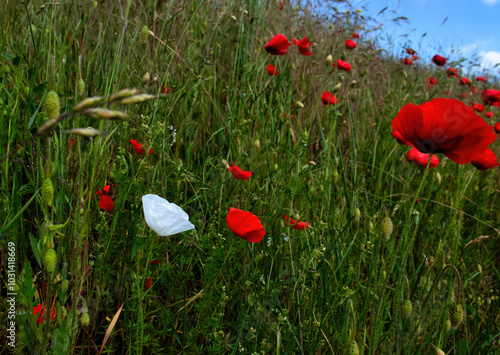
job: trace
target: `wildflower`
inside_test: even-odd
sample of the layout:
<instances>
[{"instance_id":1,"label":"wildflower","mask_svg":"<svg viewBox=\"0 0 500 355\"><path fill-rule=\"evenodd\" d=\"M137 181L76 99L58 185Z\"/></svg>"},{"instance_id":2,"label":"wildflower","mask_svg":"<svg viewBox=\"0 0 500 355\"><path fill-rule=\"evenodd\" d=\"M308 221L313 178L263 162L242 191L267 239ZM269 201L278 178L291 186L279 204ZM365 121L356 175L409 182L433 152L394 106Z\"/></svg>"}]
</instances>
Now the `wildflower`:
<instances>
[{"instance_id":1,"label":"wildflower","mask_svg":"<svg viewBox=\"0 0 500 355\"><path fill-rule=\"evenodd\" d=\"M162 88L161 93L163 94L167 94L172 90L171 88L167 89L166 89L165 85L162 85Z\"/></svg>"},{"instance_id":2,"label":"wildflower","mask_svg":"<svg viewBox=\"0 0 500 355\"><path fill-rule=\"evenodd\" d=\"M446 63L446 58L442 56L438 55L435 55L432 59L433 62L438 66L444 66Z\"/></svg>"},{"instance_id":3,"label":"wildflower","mask_svg":"<svg viewBox=\"0 0 500 355\"><path fill-rule=\"evenodd\" d=\"M226 222L229 228L233 234L249 242L255 243L261 241L263 237L266 233L263 226L258 217L250 212L241 210L231 207L228 214L226 218Z\"/></svg>"},{"instance_id":4,"label":"wildflower","mask_svg":"<svg viewBox=\"0 0 500 355\"><path fill-rule=\"evenodd\" d=\"M433 77L431 77L427 79L427 83L430 85L437 85L438 83L437 79Z\"/></svg>"},{"instance_id":5,"label":"wildflower","mask_svg":"<svg viewBox=\"0 0 500 355\"><path fill-rule=\"evenodd\" d=\"M296 39L294 39L294 44L296 44L299 50L299 51L302 55L309 56L313 54L314 53L310 52L309 47L311 47L312 44L309 41L307 37L305 37L300 41L299 41Z\"/></svg>"},{"instance_id":6,"label":"wildflower","mask_svg":"<svg viewBox=\"0 0 500 355\"><path fill-rule=\"evenodd\" d=\"M470 80L468 78L462 77L460 80L460 85L470 85Z\"/></svg>"},{"instance_id":7,"label":"wildflower","mask_svg":"<svg viewBox=\"0 0 500 355\"><path fill-rule=\"evenodd\" d=\"M487 78L482 76L478 76L477 78L476 76L476 81L481 81L485 83L487 82Z\"/></svg>"},{"instance_id":8,"label":"wildflower","mask_svg":"<svg viewBox=\"0 0 500 355\"><path fill-rule=\"evenodd\" d=\"M287 49L291 44L287 39L286 37L280 34L277 34L264 46L265 50L269 53L273 55L285 55Z\"/></svg>"},{"instance_id":9,"label":"wildflower","mask_svg":"<svg viewBox=\"0 0 500 355\"><path fill-rule=\"evenodd\" d=\"M275 75L275 76L279 75L279 73L276 69L276 68L273 64L269 64L267 67L267 71L270 76Z\"/></svg>"},{"instance_id":10,"label":"wildflower","mask_svg":"<svg viewBox=\"0 0 500 355\"><path fill-rule=\"evenodd\" d=\"M494 153L490 148L486 148L486 149L475 157L471 162L471 164L479 170L485 170L490 169L494 167L499 166L496 155Z\"/></svg>"},{"instance_id":11,"label":"wildflower","mask_svg":"<svg viewBox=\"0 0 500 355\"><path fill-rule=\"evenodd\" d=\"M413 61L409 58L405 58L402 62L403 64L408 65L412 65L413 63Z\"/></svg>"},{"instance_id":12,"label":"wildflower","mask_svg":"<svg viewBox=\"0 0 500 355\"><path fill-rule=\"evenodd\" d=\"M392 121L392 128L397 131L409 142L422 153L442 153L456 163L465 165L486 149L496 138L492 128L468 106L458 100L437 98L420 105L406 104Z\"/></svg>"},{"instance_id":13,"label":"wildflower","mask_svg":"<svg viewBox=\"0 0 500 355\"><path fill-rule=\"evenodd\" d=\"M33 309L34 316L36 316L39 314L41 314L37 317L36 317L35 321L39 324L43 323L45 321L46 307L47 309L46 304L40 304L36 306ZM56 316L56 312L52 307L51 311L51 315L50 317L52 321Z\"/></svg>"},{"instance_id":14,"label":"wildflower","mask_svg":"<svg viewBox=\"0 0 500 355\"><path fill-rule=\"evenodd\" d=\"M338 59L337 62L337 68L345 71L350 72L352 68L350 64L349 63L344 61L340 59Z\"/></svg>"},{"instance_id":15,"label":"wildflower","mask_svg":"<svg viewBox=\"0 0 500 355\"><path fill-rule=\"evenodd\" d=\"M407 48L406 51L407 54L411 55L415 55L416 53L416 51L415 50L411 48Z\"/></svg>"},{"instance_id":16,"label":"wildflower","mask_svg":"<svg viewBox=\"0 0 500 355\"><path fill-rule=\"evenodd\" d=\"M450 67L451 68L447 68L447 76L450 77L458 77L458 74L457 69Z\"/></svg>"},{"instance_id":17,"label":"wildflower","mask_svg":"<svg viewBox=\"0 0 500 355\"><path fill-rule=\"evenodd\" d=\"M482 93L482 97L485 105L492 104L494 105L495 103L500 102L500 90L490 89L486 90L483 90Z\"/></svg>"},{"instance_id":18,"label":"wildflower","mask_svg":"<svg viewBox=\"0 0 500 355\"><path fill-rule=\"evenodd\" d=\"M333 105L338 103L338 101L334 94L333 93L327 92L325 90L321 96L321 100L324 105Z\"/></svg>"},{"instance_id":19,"label":"wildflower","mask_svg":"<svg viewBox=\"0 0 500 355\"><path fill-rule=\"evenodd\" d=\"M356 48L357 46L355 42L349 39L347 41L346 39L344 46L345 44L345 48L351 50Z\"/></svg>"},{"instance_id":20,"label":"wildflower","mask_svg":"<svg viewBox=\"0 0 500 355\"><path fill-rule=\"evenodd\" d=\"M471 93L474 94L478 92L477 88L473 85L471 85Z\"/></svg>"},{"instance_id":21,"label":"wildflower","mask_svg":"<svg viewBox=\"0 0 500 355\"><path fill-rule=\"evenodd\" d=\"M489 118L493 117L493 113L491 112L486 112L485 114L487 118ZM497 132L496 132L497 134L499 133Z\"/></svg>"},{"instance_id":22,"label":"wildflower","mask_svg":"<svg viewBox=\"0 0 500 355\"><path fill-rule=\"evenodd\" d=\"M418 60L421 58L417 55L415 54L411 56L413 57L411 58L413 61Z\"/></svg>"},{"instance_id":23,"label":"wildflower","mask_svg":"<svg viewBox=\"0 0 500 355\"><path fill-rule=\"evenodd\" d=\"M149 264L154 265L155 265L161 262L162 259L160 258L156 260L149 261Z\"/></svg>"},{"instance_id":24,"label":"wildflower","mask_svg":"<svg viewBox=\"0 0 500 355\"><path fill-rule=\"evenodd\" d=\"M147 278L145 284L145 291L146 291L151 287L153 283L153 279L151 278Z\"/></svg>"},{"instance_id":25,"label":"wildflower","mask_svg":"<svg viewBox=\"0 0 500 355\"><path fill-rule=\"evenodd\" d=\"M483 105L476 103L474 103L470 106L474 109L473 110L480 113L484 111L485 107Z\"/></svg>"},{"instance_id":26,"label":"wildflower","mask_svg":"<svg viewBox=\"0 0 500 355\"><path fill-rule=\"evenodd\" d=\"M231 167L228 168L233 175L236 179L249 180L252 173L248 171L243 171L237 166L232 162L232 163Z\"/></svg>"},{"instance_id":27,"label":"wildflower","mask_svg":"<svg viewBox=\"0 0 500 355\"><path fill-rule=\"evenodd\" d=\"M143 147L142 149L142 144L138 143L136 140L132 140L131 138L130 142L132 145L134 150L138 153L144 155L145 153L145 151ZM153 153L153 149L151 147L148 154L152 154Z\"/></svg>"},{"instance_id":28,"label":"wildflower","mask_svg":"<svg viewBox=\"0 0 500 355\"><path fill-rule=\"evenodd\" d=\"M108 194L110 189L112 185L107 185L102 189L104 190L98 190L95 194L94 196L100 195L98 205L99 203L99 206L102 210L110 212L114 209L114 202Z\"/></svg>"},{"instance_id":29,"label":"wildflower","mask_svg":"<svg viewBox=\"0 0 500 355\"><path fill-rule=\"evenodd\" d=\"M161 236L168 236L194 229L196 227L189 222L189 215L181 209L178 205L171 203L167 200L154 194L147 194L142 197L143 207L146 222L151 229Z\"/></svg>"},{"instance_id":30,"label":"wildflower","mask_svg":"<svg viewBox=\"0 0 500 355\"><path fill-rule=\"evenodd\" d=\"M353 38L358 39L360 38L360 35L357 33L353 33L352 36Z\"/></svg>"},{"instance_id":31,"label":"wildflower","mask_svg":"<svg viewBox=\"0 0 500 355\"><path fill-rule=\"evenodd\" d=\"M281 217L284 217L285 221L285 223L292 227L293 229L300 230L308 229L310 226L310 224L306 222L298 222L294 219L286 215L285 216L281 215Z\"/></svg>"},{"instance_id":32,"label":"wildflower","mask_svg":"<svg viewBox=\"0 0 500 355\"><path fill-rule=\"evenodd\" d=\"M459 96L459 98L468 98L469 96L469 94L467 93L460 93Z\"/></svg>"},{"instance_id":33,"label":"wildflower","mask_svg":"<svg viewBox=\"0 0 500 355\"><path fill-rule=\"evenodd\" d=\"M412 147L412 150L408 151L406 158L407 162L410 162L422 167L426 167L429 159L429 154L419 152L415 147ZM437 167L439 163L439 159L434 155L432 155L430 165L429 163L429 168L433 168Z\"/></svg>"}]
</instances>

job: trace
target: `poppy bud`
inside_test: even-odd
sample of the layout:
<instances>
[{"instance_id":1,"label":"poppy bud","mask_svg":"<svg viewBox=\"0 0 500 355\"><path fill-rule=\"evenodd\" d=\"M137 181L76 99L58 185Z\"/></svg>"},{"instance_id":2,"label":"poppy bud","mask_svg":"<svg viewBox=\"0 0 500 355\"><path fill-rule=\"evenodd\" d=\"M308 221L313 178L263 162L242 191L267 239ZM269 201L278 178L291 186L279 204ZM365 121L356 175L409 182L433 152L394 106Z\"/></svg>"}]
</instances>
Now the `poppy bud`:
<instances>
[{"instance_id":1,"label":"poppy bud","mask_svg":"<svg viewBox=\"0 0 500 355\"><path fill-rule=\"evenodd\" d=\"M45 98L44 103L44 110L48 119L51 120L56 118L59 116L60 108L60 103L58 94L54 91L53 90L48 92Z\"/></svg>"},{"instance_id":2,"label":"poppy bud","mask_svg":"<svg viewBox=\"0 0 500 355\"><path fill-rule=\"evenodd\" d=\"M278 168L278 164L274 164L274 170L277 171L279 167Z\"/></svg>"},{"instance_id":3,"label":"poppy bud","mask_svg":"<svg viewBox=\"0 0 500 355\"><path fill-rule=\"evenodd\" d=\"M80 319L80 322L83 327L87 327L88 326L90 322L90 318L88 314L89 313L83 313Z\"/></svg>"},{"instance_id":4,"label":"poppy bud","mask_svg":"<svg viewBox=\"0 0 500 355\"><path fill-rule=\"evenodd\" d=\"M439 185L440 183L441 185L442 178L439 172L436 174L436 179Z\"/></svg>"},{"instance_id":5,"label":"poppy bud","mask_svg":"<svg viewBox=\"0 0 500 355\"><path fill-rule=\"evenodd\" d=\"M146 83L150 80L150 76L149 72L146 72L143 77L142 80L145 84Z\"/></svg>"},{"instance_id":6,"label":"poppy bud","mask_svg":"<svg viewBox=\"0 0 500 355\"><path fill-rule=\"evenodd\" d=\"M54 195L54 189L52 181L49 177L43 180L41 191L42 199L47 206L52 207Z\"/></svg>"},{"instance_id":7,"label":"poppy bud","mask_svg":"<svg viewBox=\"0 0 500 355\"><path fill-rule=\"evenodd\" d=\"M420 212L416 210L413 210L412 212L412 216L414 220L415 223L418 223L420 215Z\"/></svg>"},{"instance_id":8,"label":"poppy bud","mask_svg":"<svg viewBox=\"0 0 500 355\"><path fill-rule=\"evenodd\" d=\"M47 272L50 274L54 273L57 261L57 255L55 250L51 248L46 250L43 257L43 264Z\"/></svg>"},{"instance_id":9,"label":"poppy bud","mask_svg":"<svg viewBox=\"0 0 500 355\"><path fill-rule=\"evenodd\" d=\"M450 319L451 325L453 329L457 328L462 322L464 317L464 312L463 307L459 304L455 304L450 314Z\"/></svg>"},{"instance_id":10,"label":"poppy bud","mask_svg":"<svg viewBox=\"0 0 500 355\"><path fill-rule=\"evenodd\" d=\"M143 26L141 33L140 42L141 44L146 42L149 34L149 30L147 26L145 26L147 25Z\"/></svg>"},{"instance_id":11,"label":"poppy bud","mask_svg":"<svg viewBox=\"0 0 500 355\"><path fill-rule=\"evenodd\" d=\"M336 92L341 88L342 84L343 83L340 83L336 84L332 91L334 93Z\"/></svg>"},{"instance_id":12,"label":"poppy bud","mask_svg":"<svg viewBox=\"0 0 500 355\"><path fill-rule=\"evenodd\" d=\"M351 355L359 355L359 347L356 341L354 339L349 346L348 354Z\"/></svg>"},{"instance_id":13,"label":"poppy bud","mask_svg":"<svg viewBox=\"0 0 500 355\"><path fill-rule=\"evenodd\" d=\"M446 322L445 328L446 326L446 331L449 331L451 328L451 322L449 318Z\"/></svg>"},{"instance_id":14,"label":"poppy bud","mask_svg":"<svg viewBox=\"0 0 500 355\"><path fill-rule=\"evenodd\" d=\"M78 81L77 85L77 89L80 96L82 96L84 95L85 87L85 83L83 79L81 77Z\"/></svg>"},{"instance_id":15,"label":"poppy bud","mask_svg":"<svg viewBox=\"0 0 500 355\"><path fill-rule=\"evenodd\" d=\"M359 222L360 218L360 215L361 213L359 208L356 208L354 212L354 220L355 222Z\"/></svg>"},{"instance_id":16,"label":"poppy bud","mask_svg":"<svg viewBox=\"0 0 500 355\"><path fill-rule=\"evenodd\" d=\"M370 232L372 231L374 227L372 222L369 222L368 229Z\"/></svg>"},{"instance_id":17,"label":"poppy bud","mask_svg":"<svg viewBox=\"0 0 500 355\"><path fill-rule=\"evenodd\" d=\"M401 308L401 313L403 318L408 318L411 316L412 310L412 304L410 300L405 300L402 305Z\"/></svg>"},{"instance_id":18,"label":"poppy bud","mask_svg":"<svg viewBox=\"0 0 500 355\"><path fill-rule=\"evenodd\" d=\"M294 102L296 106L300 108L304 108L304 104L303 103L299 101L296 101Z\"/></svg>"},{"instance_id":19,"label":"poppy bud","mask_svg":"<svg viewBox=\"0 0 500 355\"><path fill-rule=\"evenodd\" d=\"M61 288L62 293L64 294L68 291L69 285L69 281L67 279L63 279L61 282L60 286Z\"/></svg>"},{"instance_id":20,"label":"poppy bud","mask_svg":"<svg viewBox=\"0 0 500 355\"><path fill-rule=\"evenodd\" d=\"M326 58L325 62L326 66L330 66L332 64L333 60L333 59L332 55L328 55Z\"/></svg>"},{"instance_id":21,"label":"poppy bud","mask_svg":"<svg viewBox=\"0 0 500 355\"><path fill-rule=\"evenodd\" d=\"M389 218L391 217L385 217L382 221L380 226L382 234L383 234L386 239L389 239L393 231L393 224L391 219Z\"/></svg>"}]
</instances>

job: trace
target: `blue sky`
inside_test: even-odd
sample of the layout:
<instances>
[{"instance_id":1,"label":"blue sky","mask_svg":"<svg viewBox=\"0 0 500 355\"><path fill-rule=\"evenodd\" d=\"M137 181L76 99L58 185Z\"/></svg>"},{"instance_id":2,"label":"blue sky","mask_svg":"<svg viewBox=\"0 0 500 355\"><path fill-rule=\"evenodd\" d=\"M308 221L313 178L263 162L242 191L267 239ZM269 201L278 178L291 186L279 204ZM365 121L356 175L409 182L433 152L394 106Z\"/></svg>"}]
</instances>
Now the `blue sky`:
<instances>
[{"instance_id":1,"label":"blue sky","mask_svg":"<svg viewBox=\"0 0 500 355\"><path fill-rule=\"evenodd\" d=\"M468 61L464 62L464 71L485 72L499 77L500 65L493 69L495 63L500 63L500 0L388 0L352 0L351 3L354 9L366 7L368 11L362 11L363 15L374 17L377 23L383 23L382 30L376 33L382 38L389 36L394 43L392 48L385 47L392 53L397 56L401 48L407 43L411 41L413 47L424 60L429 60L435 54L439 54L456 61L462 57L471 59L475 53L479 58L473 62L481 66L470 66ZM400 21L398 26L392 19L402 15L408 18L408 22ZM384 13L377 16L378 12L388 5L388 8ZM387 40L382 40L382 44L387 43ZM425 37L421 37L424 33L428 33ZM408 33L408 37L400 37ZM445 18L449 18L444 24Z\"/></svg>"}]
</instances>

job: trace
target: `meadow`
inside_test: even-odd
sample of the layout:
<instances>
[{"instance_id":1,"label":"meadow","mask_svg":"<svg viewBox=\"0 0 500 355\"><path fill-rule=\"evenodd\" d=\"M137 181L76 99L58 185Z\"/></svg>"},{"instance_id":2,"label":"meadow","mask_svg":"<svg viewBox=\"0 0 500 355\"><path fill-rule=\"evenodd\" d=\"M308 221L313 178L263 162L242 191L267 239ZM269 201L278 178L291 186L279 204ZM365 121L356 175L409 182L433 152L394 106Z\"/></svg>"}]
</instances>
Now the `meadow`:
<instances>
[{"instance_id":1,"label":"meadow","mask_svg":"<svg viewBox=\"0 0 500 355\"><path fill-rule=\"evenodd\" d=\"M500 84L494 73L483 73L485 81L466 74L467 58L458 61L424 60L408 45L393 57L374 40L383 30L368 13L347 4L327 1L321 15L296 2L265 0L24 1L7 0L0 4L0 118L1 213L0 218L1 297L0 301L2 353L29 354L499 354L499 278L500 173L496 161L500 148L492 127L500 118L500 109L494 95ZM468 127L460 127L456 144L462 147L458 154L433 135L433 148L394 127L419 130L420 126L404 123L403 108L431 103L450 106L457 117L473 120L483 134L461 139ZM161 237L146 220L142 196L155 194L182 208L195 228ZM476 144L489 145L495 160L479 161L478 155L458 163ZM15 294L15 318L10 318L9 294ZM159 223L170 223L170 215L159 215ZM15 325L15 340L9 339L11 320Z\"/></svg>"}]
</instances>

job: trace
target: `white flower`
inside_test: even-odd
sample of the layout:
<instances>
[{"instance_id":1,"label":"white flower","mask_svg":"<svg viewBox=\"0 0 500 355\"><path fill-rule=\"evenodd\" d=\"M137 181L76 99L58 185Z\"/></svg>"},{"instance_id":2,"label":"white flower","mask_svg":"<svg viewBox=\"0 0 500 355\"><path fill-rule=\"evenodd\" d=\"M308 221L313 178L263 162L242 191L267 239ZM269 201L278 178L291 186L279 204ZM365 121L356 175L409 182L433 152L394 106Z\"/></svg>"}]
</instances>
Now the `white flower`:
<instances>
[{"instance_id":1,"label":"white flower","mask_svg":"<svg viewBox=\"0 0 500 355\"><path fill-rule=\"evenodd\" d=\"M148 226L161 236L169 236L189 230L193 229L196 227L189 222L189 217L187 213L183 211L180 207L173 203L170 203L165 199L153 194L147 194L142 197L143 207L146 222Z\"/></svg>"}]
</instances>

